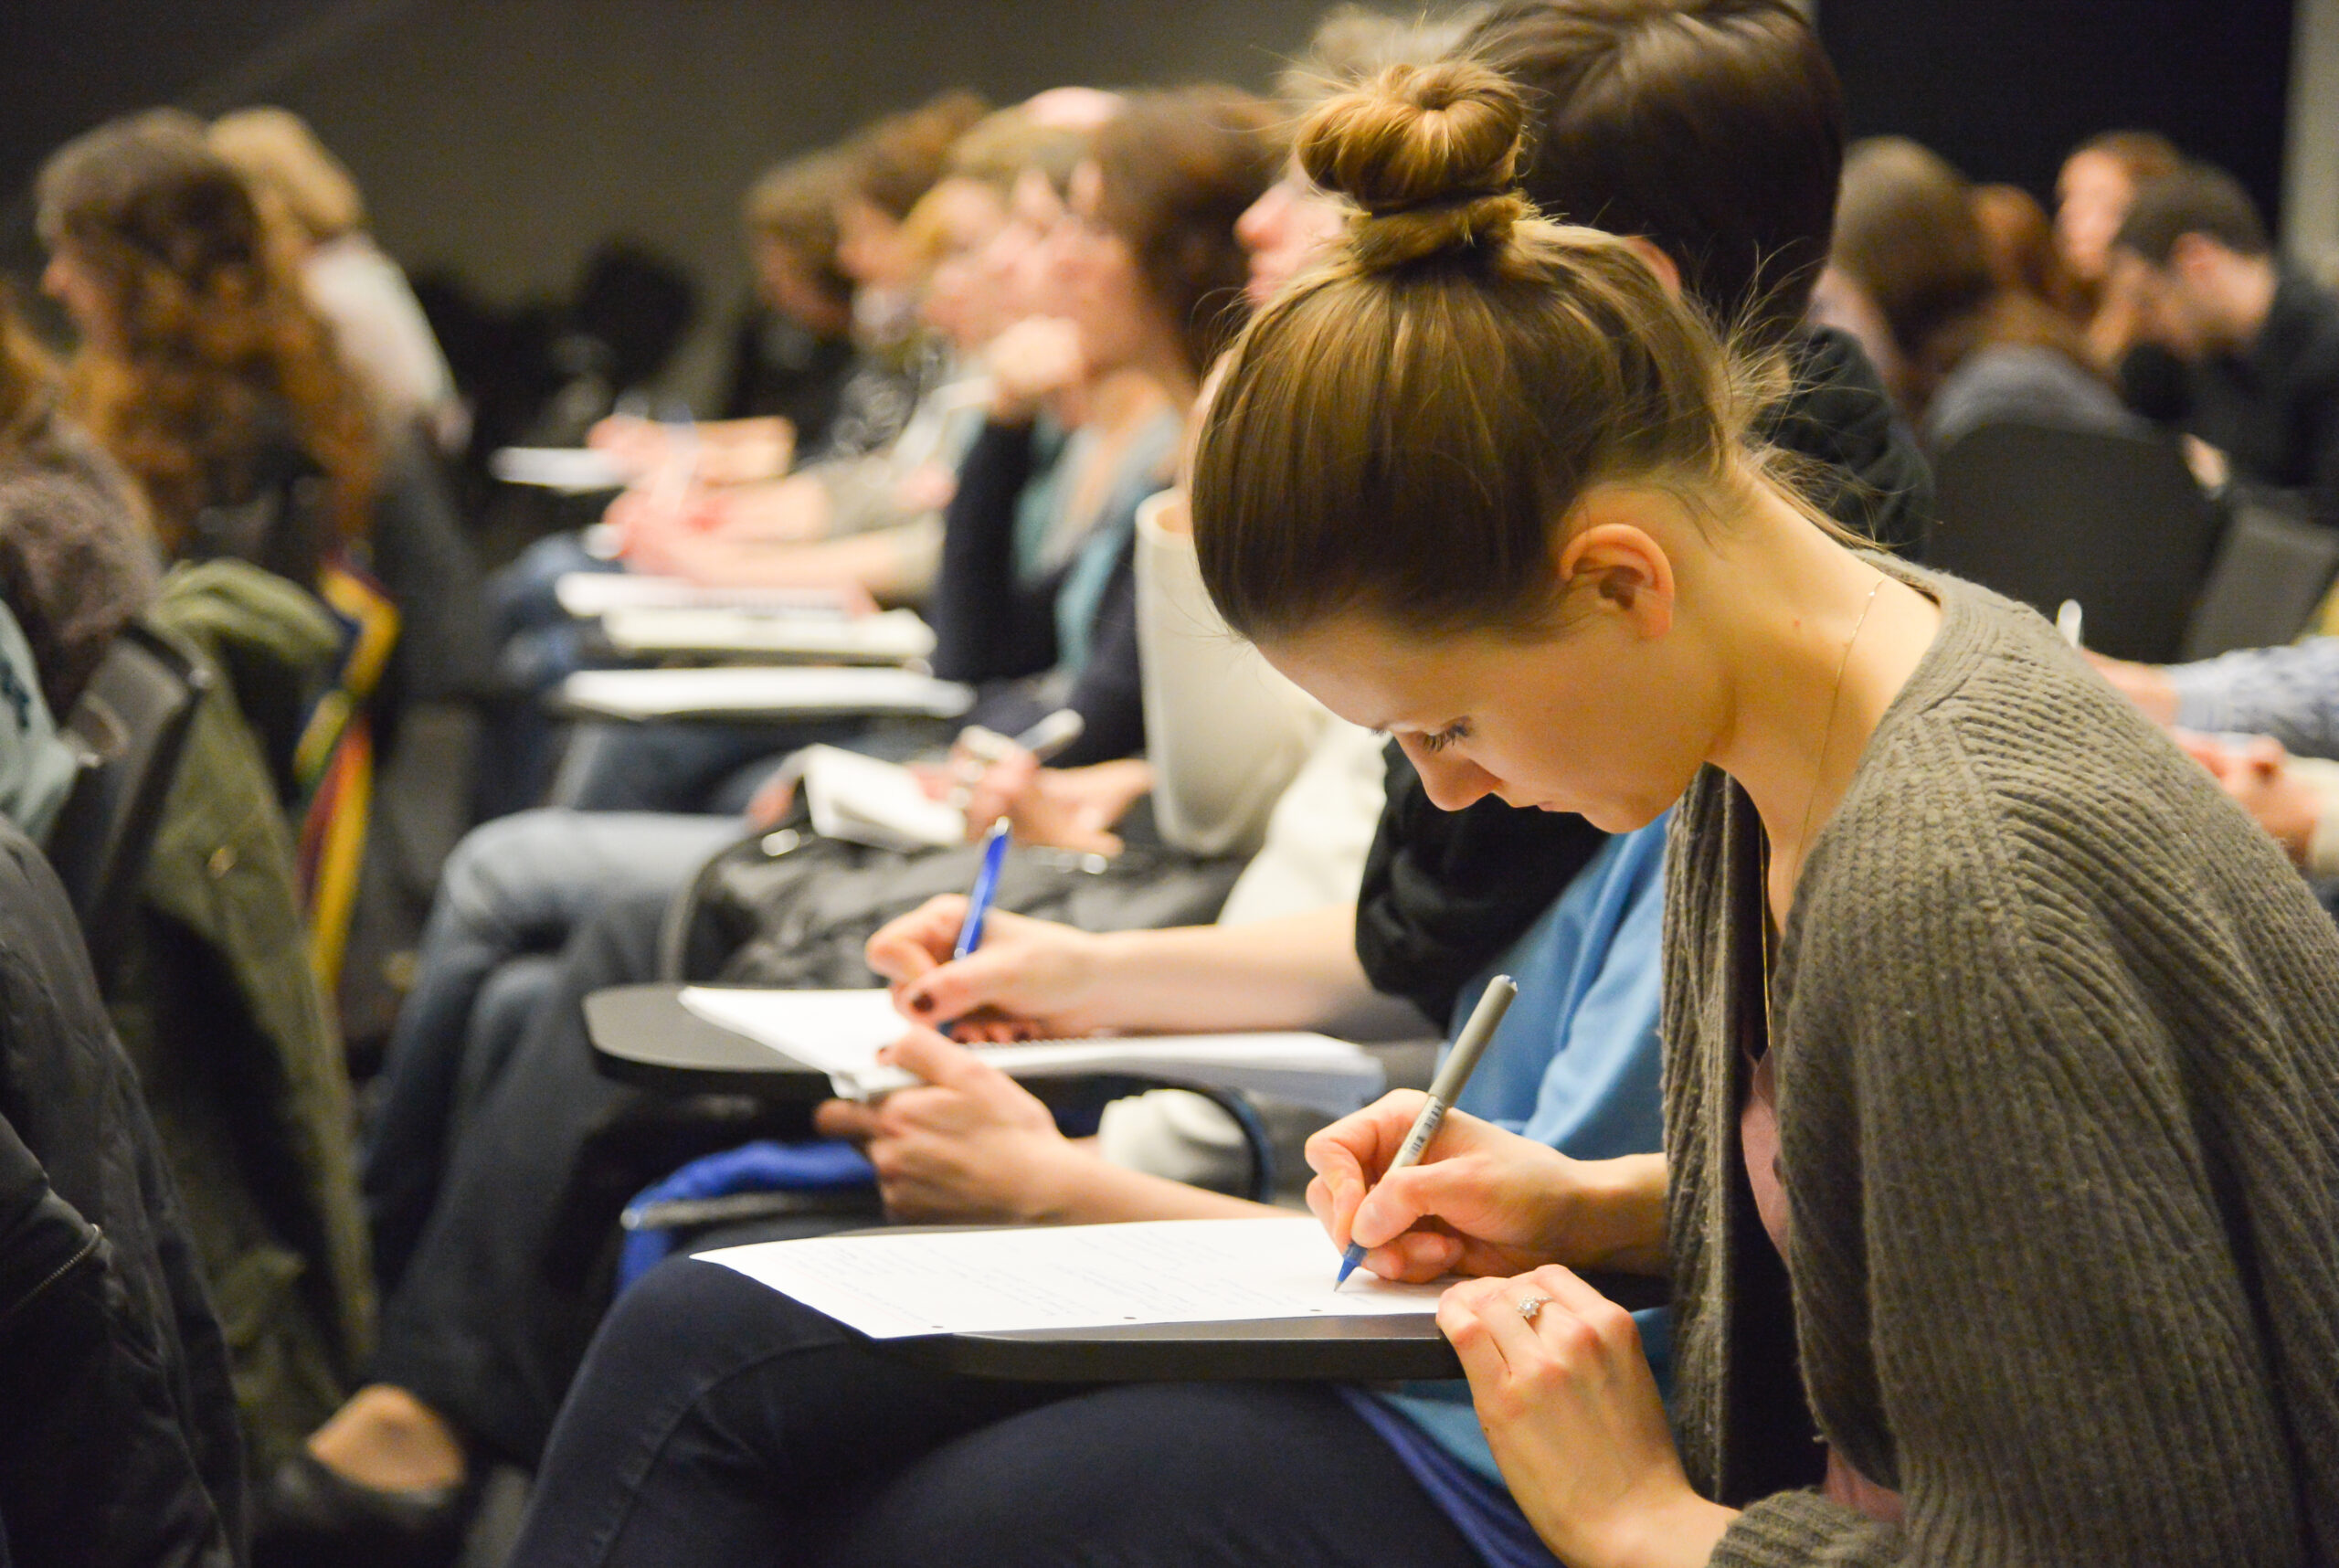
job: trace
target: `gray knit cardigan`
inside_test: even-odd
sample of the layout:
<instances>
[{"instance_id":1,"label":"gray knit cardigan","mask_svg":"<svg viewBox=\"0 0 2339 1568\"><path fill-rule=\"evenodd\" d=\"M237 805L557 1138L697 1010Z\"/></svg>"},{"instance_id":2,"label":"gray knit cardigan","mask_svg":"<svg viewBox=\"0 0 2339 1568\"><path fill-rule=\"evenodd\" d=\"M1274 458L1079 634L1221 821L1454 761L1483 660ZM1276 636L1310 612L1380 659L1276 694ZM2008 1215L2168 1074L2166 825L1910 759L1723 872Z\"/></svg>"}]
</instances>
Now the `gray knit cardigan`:
<instances>
[{"instance_id":1,"label":"gray knit cardigan","mask_svg":"<svg viewBox=\"0 0 2339 1568\"><path fill-rule=\"evenodd\" d=\"M1745 1028L1762 1025L1760 823L1742 790L1710 768L1690 789L1673 825L1666 950L1666 1090L1677 1330L1677 1436L1693 1485L1745 1510L1715 1553L1716 1563L2291 1564L2339 1554L2339 933L2269 840L2028 611L1968 584L1892 566L1943 607L1937 640L1874 734L1844 801L1814 846L1782 944L1773 991L1783 1166L1792 1208L1791 1281L1755 1214L1738 1139ZM1822 1436L1865 1475L1904 1494L1905 1520L1884 1524L1821 1499Z\"/></svg>"}]
</instances>

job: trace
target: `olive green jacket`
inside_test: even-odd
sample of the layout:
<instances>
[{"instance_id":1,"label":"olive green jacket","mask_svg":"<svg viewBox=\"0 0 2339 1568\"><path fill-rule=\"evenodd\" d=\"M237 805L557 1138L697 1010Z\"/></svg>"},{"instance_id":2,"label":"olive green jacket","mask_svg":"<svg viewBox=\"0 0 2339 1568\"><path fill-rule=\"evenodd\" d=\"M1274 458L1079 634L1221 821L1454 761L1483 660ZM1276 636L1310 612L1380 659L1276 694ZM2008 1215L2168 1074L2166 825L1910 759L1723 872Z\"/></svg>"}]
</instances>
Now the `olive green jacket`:
<instances>
[{"instance_id":1,"label":"olive green jacket","mask_svg":"<svg viewBox=\"0 0 2339 1568\"><path fill-rule=\"evenodd\" d=\"M152 625L222 674L202 701L164 810L111 1009L142 1081L181 1191L230 1351L238 1402L254 1460L263 1474L341 1402L371 1347L375 1308L356 1178L351 1090L337 1031L309 962L280 770L309 697L325 680L340 651L340 627L305 590L241 563L218 561L174 572L149 617Z\"/></svg>"}]
</instances>

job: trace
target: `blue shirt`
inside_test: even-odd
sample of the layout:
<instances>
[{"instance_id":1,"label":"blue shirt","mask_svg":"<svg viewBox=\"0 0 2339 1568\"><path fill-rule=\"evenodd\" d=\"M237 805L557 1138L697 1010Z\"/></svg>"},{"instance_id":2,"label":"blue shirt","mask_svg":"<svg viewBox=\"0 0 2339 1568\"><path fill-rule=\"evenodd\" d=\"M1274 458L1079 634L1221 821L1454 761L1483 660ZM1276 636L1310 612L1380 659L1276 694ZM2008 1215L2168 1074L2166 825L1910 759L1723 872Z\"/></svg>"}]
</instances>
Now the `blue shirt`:
<instances>
[{"instance_id":1,"label":"blue shirt","mask_svg":"<svg viewBox=\"0 0 2339 1568\"><path fill-rule=\"evenodd\" d=\"M1580 1159L1605 1159L1662 1149L1659 1023L1665 840L1669 815L1640 830L1611 840L1538 921L1457 1000L1455 1018L1465 1018L1496 972L1510 972L1520 991L1457 1104L1459 1108ZM1509 1497L1470 1404L1466 1383L1457 1381L1407 1385L1402 1393L1349 1395L1360 1414L1389 1441L1418 1480L1488 1563L1506 1568L1552 1563ZM1663 1382L1668 1322L1665 1309L1636 1314L1645 1343Z\"/></svg>"}]
</instances>

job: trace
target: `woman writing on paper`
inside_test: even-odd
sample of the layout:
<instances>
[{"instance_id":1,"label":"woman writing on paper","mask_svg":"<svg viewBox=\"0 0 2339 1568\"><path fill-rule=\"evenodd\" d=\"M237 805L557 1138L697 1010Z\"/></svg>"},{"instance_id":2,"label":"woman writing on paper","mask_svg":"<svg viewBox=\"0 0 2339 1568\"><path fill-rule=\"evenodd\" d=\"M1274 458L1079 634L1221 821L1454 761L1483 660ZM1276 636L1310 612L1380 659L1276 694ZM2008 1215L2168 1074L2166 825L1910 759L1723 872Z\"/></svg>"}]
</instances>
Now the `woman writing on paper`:
<instances>
[{"instance_id":1,"label":"woman writing on paper","mask_svg":"<svg viewBox=\"0 0 2339 1568\"><path fill-rule=\"evenodd\" d=\"M1753 403L1716 341L1620 241L1532 222L1506 191L1520 115L1511 90L1472 67L1438 67L1335 101L1301 135L1308 170L1363 206L1342 257L1275 302L1239 344L1201 445L1194 515L1205 578L1226 618L1339 715L1396 733L1443 806L1493 792L1632 829L1680 800L1669 868L1667 1157L1580 1164L1457 1115L1423 1164L1366 1193L1416 1107L1398 1097L1318 1138L1317 1200L1337 1241L1365 1240L1383 1274L1472 1273L1444 1305L1498 1460L1544 1545L1473 1539L1466 1558L1570 1563L2318 1560L2339 1532L2331 1233L2339 1224L2339 1106L2326 1046L2339 1022L2339 940L2275 854L2177 753L2109 695L2035 618L1965 584L1885 564L1838 543L1740 438ZM804 1344L764 1425L702 1433L659 1457L757 1499L761 1515L690 1498L704 1560L876 1561L1454 1562L1432 1504L1291 1390L994 1391L905 1385L879 1361ZM1559 1264L1670 1271L1679 1316L1671 1428L1627 1323ZM640 1497L564 1551L546 1533L522 1562L625 1562L682 1520L672 1493ZM663 1398L648 1366L614 1354L601 1373L611 1393ZM840 1453L862 1462L849 1488L820 1478ZM1273 1421L1277 1456L1244 1446Z\"/></svg>"},{"instance_id":2,"label":"woman writing on paper","mask_svg":"<svg viewBox=\"0 0 2339 1568\"><path fill-rule=\"evenodd\" d=\"M1424 1164L1372 1186L1415 1109L1399 1096L1318 1137L1311 1202L1387 1276L1473 1275L1442 1306L1504 1474L1547 1545L1570 1563L1862 1562L2320 1562L2339 1544L2339 1279L2326 1241L2339 1222L2339 940L2278 856L2165 740L2110 696L2036 617L1977 588L1848 548L1742 440L1751 387L1710 334L1616 241L1533 221L1508 192L1519 113L1510 90L1469 67L1392 74L1319 114L1301 137L1309 170L1361 206L1344 258L1265 310L1238 344L1201 444L1193 506L1203 575L1227 620L1338 715L1392 731L1447 810L1491 793L1629 830L1674 803L1666 995L1667 1156L1585 1164L1457 1118ZM1560 1265L1670 1272L1677 1311L1672 1430L1623 1313Z\"/></svg>"}]
</instances>

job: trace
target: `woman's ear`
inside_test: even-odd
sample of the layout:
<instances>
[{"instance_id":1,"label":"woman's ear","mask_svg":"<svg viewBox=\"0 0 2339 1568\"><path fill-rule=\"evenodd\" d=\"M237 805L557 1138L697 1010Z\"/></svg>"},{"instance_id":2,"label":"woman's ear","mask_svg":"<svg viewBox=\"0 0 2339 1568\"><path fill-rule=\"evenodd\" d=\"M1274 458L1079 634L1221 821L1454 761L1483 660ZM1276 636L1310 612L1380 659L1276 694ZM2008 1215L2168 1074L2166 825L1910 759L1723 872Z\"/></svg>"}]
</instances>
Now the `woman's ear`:
<instances>
[{"instance_id":1,"label":"woman's ear","mask_svg":"<svg viewBox=\"0 0 2339 1568\"><path fill-rule=\"evenodd\" d=\"M1586 496L1575 508L1557 548L1556 577L1562 588L1590 589L1602 609L1622 615L1638 636L1653 639L1667 634L1673 623L1677 588L1673 565L1665 548L1646 524L1653 498L1626 492L1604 492Z\"/></svg>"},{"instance_id":2,"label":"woman's ear","mask_svg":"<svg viewBox=\"0 0 2339 1568\"><path fill-rule=\"evenodd\" d=\"M1641 236L1626 236L1625 243L1655 273L1667 295L1677 301L1683 297L1683 288L1680 268L1672 256L1652 240Z\"/></svg>"}]
</instances>

